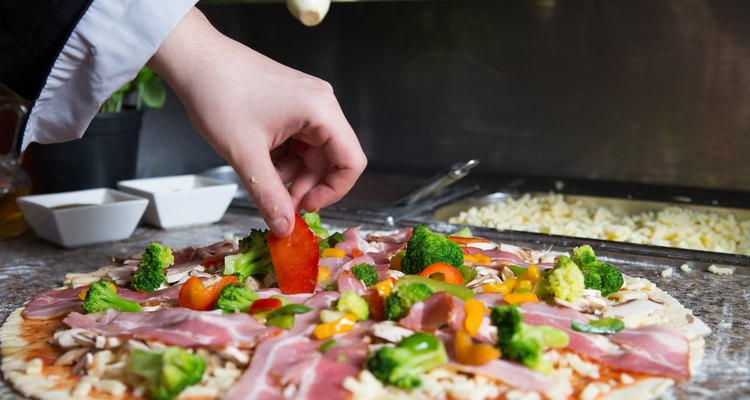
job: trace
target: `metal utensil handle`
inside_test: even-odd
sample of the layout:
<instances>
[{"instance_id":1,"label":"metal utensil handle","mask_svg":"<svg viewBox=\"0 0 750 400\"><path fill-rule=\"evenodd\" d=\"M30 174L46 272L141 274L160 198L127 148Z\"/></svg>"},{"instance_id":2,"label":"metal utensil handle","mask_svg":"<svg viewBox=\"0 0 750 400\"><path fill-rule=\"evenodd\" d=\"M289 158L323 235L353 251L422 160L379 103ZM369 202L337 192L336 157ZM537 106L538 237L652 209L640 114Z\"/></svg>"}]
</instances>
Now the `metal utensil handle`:
<instances>
[{"instance_id":1,"label":"metal utensil handle","mask_svg":"<svg viewBox=\"0 0 750 400\"><path fill-rule=\"evenodd\" d=\"M390 206L406 206L411 205L421 200L430 196L439 190L450 185L467 176L471 169L479 164L479 160L473 159L466 162L461 162L454 164L444 171L427 180L425 183L393 202Z\"/></svg>"}]
</instances>

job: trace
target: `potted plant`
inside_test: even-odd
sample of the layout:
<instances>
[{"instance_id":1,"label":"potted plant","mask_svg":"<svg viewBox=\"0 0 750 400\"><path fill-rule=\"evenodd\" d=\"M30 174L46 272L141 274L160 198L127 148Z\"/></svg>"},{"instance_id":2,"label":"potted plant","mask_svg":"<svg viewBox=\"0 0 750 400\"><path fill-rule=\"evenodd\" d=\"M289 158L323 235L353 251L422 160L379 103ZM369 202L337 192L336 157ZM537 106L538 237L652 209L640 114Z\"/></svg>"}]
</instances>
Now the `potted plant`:
<instances>
[{"instance_id":1,"label":"potted plant","mask_svg":"<svg viewBox=\"0 0 750 400\"><path fill-rule=\"evenodd\" d=\"M80 140L48 145L32 144L29 149L29 157L34 168L35 193L45 193L66 191L100 187L114 187L118 181L134 178L136 173L139 136L144 107L157 109L162 107L166 99L166 91L162 78L145 66L135 78L116 91L106 100Z\"/></svg>"}]
</instances>

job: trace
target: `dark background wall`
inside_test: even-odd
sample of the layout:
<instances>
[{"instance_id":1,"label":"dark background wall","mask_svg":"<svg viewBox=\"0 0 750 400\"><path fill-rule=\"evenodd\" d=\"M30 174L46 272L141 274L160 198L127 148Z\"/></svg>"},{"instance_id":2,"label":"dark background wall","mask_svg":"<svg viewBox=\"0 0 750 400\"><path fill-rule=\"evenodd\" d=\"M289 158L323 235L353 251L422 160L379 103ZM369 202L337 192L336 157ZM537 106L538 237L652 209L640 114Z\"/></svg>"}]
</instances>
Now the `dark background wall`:
<instances>
[{"instance_id":1,"label":"dark background wall","mask_svg":"<svg viewBox=\"0 0 750 400\"><path fill-rule=\"evenodd\" d=\"M708 0L556 0L500 1L457 0L453 1L401 1L334 3L322 25L308 29L292 18L283 4L200 4L210 20L224 33L285 64L330 81L369 158L369 171L430 174L457 160L480 158L480 173L595 179L749 191L750 187L750 11L750 2L739 0L712 1ZM196 172L223 163L190 126L176 98L171 94L164 110L147 112L140 143L138 176L151 176Z\"/></svg>"}]
</instances>

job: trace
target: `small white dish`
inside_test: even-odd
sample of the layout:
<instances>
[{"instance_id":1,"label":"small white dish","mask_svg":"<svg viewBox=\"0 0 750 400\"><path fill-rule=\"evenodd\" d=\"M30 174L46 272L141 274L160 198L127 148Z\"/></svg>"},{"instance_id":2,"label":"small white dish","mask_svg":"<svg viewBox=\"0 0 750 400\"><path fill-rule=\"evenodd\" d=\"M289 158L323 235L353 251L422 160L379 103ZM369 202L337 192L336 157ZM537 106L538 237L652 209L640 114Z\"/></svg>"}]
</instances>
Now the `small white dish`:
<instances>
[{"instance_id":1,"label":"small white dish","mask_svg":"<svg viewBox=\"0 0 750 400\"><path fill-rule=\"evenodd\" d=\"M117 186L121 190L148 199L149 203L143 218L146 222L164 229L193 225L214 223L224 215L237 189L237 184L224 182L214 179L196 175L182 175L154 178L137 179L118 182Z\"/></svg>"},{"instance_id":2,"label":"small white dish","mask_svg":"<svg viewBox=\"0 0 750 400\"><path fill-rule=\"evenodd\" d=\"M95 189L19 197L16 201L27 222L38 236L65 247L75 247L125 239L131 236L145 211L148 200L109 188Z\"/></svg>"}]
</instances>

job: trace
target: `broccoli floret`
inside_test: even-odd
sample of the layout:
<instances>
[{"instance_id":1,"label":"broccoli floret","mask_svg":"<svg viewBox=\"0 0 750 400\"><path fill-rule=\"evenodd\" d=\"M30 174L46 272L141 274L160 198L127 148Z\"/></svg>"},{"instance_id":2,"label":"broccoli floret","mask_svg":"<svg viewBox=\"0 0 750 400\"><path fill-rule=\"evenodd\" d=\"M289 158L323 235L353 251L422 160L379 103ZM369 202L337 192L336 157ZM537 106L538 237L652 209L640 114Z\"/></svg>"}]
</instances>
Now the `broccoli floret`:
<instances>
[{"instance_id":1,"label":"broccoli floret","mask_svg":"<svg viewBox=\"0 0 750 400\"><path fill-rule=\"evenodd\" d=\"M128 372L145 378L148 382L148 391L152 399L161 400L173 399L187 387L200 382L205 369L205 362L203 358L178 347L168 347L161 351L154 352L137 349L131 353L127 368Z\"/></svg>"},{"instance_id":2,"label":"broccoli floret","mask_svg":"<svg viewBox=\"0 0 750 400\"><path fill-rule=\"evenodd\" d=\"M556 297L568 301L574 301L581 296L584 289L584 276L578 266L567 256L560 256L556 261L555 265L545 280L548 286L549 291Z\"/></svg>"},{"instance_id":3,"label":"broccoli floret","mask_svg":"<svg viewBox=\"0 0 750 400\"><path fill-rule=\"evenodd\" d=\"M326 239L323 239L318 242L319 251L322 253L326 248L334 248L336 244L344 240L343 234L336 232L332 234Z\"/></svg>"},{"instance_id":4,"label":"broccoli floret","mask_svg":"<svg viewBox=\"0 0 750 400\"><path fill-rule=\"evenodd\" d=\"M599 262L597 265L601 279L601 294L605 297L620 290L625 282L622 273L617 268L610 264Z\"/></svg>"},{"instance_id":5,"label":"broccoli floret","mask_svg":"<svg viewBox=\"0 0 750 400\"><path fill-rule=\"evenodd\" d=\"M588 289L592 289L601 290L602 284L602 278L600 274L599 269L595 266L587 266L583 267L579 267L584 277L584 287Z\"/></svg>"},{"instance_id":6,"label":"broccoli floret","mask_svg":"<svg viewBox=\"0 0 750 400\"><path fill-rule=\"evenodd\" d=\"M273 270L273 264L267 242L268 234L268 230L252 229L248 235L240 239L239 244L240 252L237 254L226 256L224 262L224 275L236 275L239 281L243 282L250 276L257 276L262 277L267 275Z\"/></svg>"},{"instance_id":7,"label":"broccoli floret","mask_svg":"<svg viewBox=\"0 0 750 400\"><path fill-rule=\"evenodd\" d=\"M418 225L413 230L412 236L407 243L406 253L404 257L401 261L401 270L406 274L418 274L423 271L426 267L436 262L443 262L451 265L457 268L461 266L464 260L462 251L460 245L446 238L445 236L431 232L426 225Z\"/></svg>"},{"instance_id":8,"label":"broccoli floret","mask_svg":"<svg viewBox=\"0 0 750 400\"><path fill-rule=\"evenodd\" d=\"M378 283L378 273L373 265L362 263L364 264L358 264L351 268L352 273L354 274L356 278L362 281L367 287L374 285Z\"/></svg>"},{"instance_id":9,"label":"broccoli floret","mask_svg":"<svg viewBox=\"0 0 750 400\"><path fill-rule=\"evenodd\" d=\"M259 298L258 294L253 290L245 285L241 284L229 284L223 288L217 300L216 305L217 308L223 310L223 313L227 314L232 313L245 312L249 309L253 302Z\"/></svg>"},{"instance_id":10,"label":"broccoli floret","mask_svg":"<svg viewBox=\"0 0 750 400\"><path fill-rule=\"evenodd\" d=\"M572 254L572 259L579 267L584 276L584 288L600 290L603 296L607 296L610 294L620 290L624 282L621 272L615 267L610 264L599 262L592 248L586 244L573 249Z\"/></svg>"},{"instance_id":11,"label":"broccoli floret","mask_svg":"<svg viewBox=\"0 0 750 400\"><path fill-rule=\"evenodd\" d=\"M582 245L573 249L571 253L571 258L575 263L581 267L585 267L589 266L593 267L597 263L597 259L595 254L591 246L587 245Z\"/></svg>"},{"instance_id":12,"label":"broccoli floret","mask_svg":"<svg viewBox=\"0 0 750 400\"><path fill-rule=\"evenodd\" d=\"M319 238L326 238L330 235L327 229L322 228L319 214L316 212L303 212L302 217L309 227L315 236Z\"/></svg>"},{"instance_id":13,"label":"broccoli floret","mask_svg":"<svg viewBox=\"0 0 750 400\"><path fill-rule=\"evenodd\" d=\"M103 279L99 281L92 283L88 289L83 303L83 307L86 313L92 313L104 311L110 308L114 308L119 311L128 312L141 312L143 310L139 303L128 300L117 295L115 286L110 280Z\"/></svg>"},{"instance_id":14,"label":"broccoli floret","mask_svg":"<svg viewBox=\"0 0 750 400\"><path fill-rule=\"evenodd\" d=\"M131 286L135 290L151 292L159 288L166 280L164 269L168 267L174 263L174 257L171 249L156 242L151 242L142 254L140 263L132 279Z\"/></svg>"},{"instance_id":15,"label":"broccoli floret","mask_svg":"<svg viewBox=\"0 0 750 400\"><path fill-rule=\"evenodd\" d=\"M364 298L349 290L344 290L340 296L336 303L336 310L353 314L359 321L363 321L369 319L369 304Z\"/></svg>"},{"instance_id":16,"label":"broccoli floret","mask_svg":"<svg viewBox=\"0 0 750 400\"><path fill-rule=\"evenodd\" d=\"M582 245L573 249L571 253L571 258L579 267L584 276L584 288L600 290L602 285L602 279L599 270L596 256L590 245Z\"/></svg>"},{"instance_id":17,"label":"broccoli floret","mask_svg":"<svg viewBox=\"0 0 750 400\"><path fill-rule=\"evenodd\" d=\"M422 332L417 332L403 340L394 347L382 347L369 357L366 363L368 370L378 379L385 384L391 384L405 390L413 389L421 385L420 375L444 364L449 360L443 342L432 335Z\"/></svg>"},{"instance_id":18,"label":"broccoli floret","mask_svg":"<svg viewBox=\"0 0 750 400\"><path fill-rule=\"evenodd\" d=\"M397 320L406 316L413 304L425 300L431 296L434 292L428 286L422 283L411 283L400 286L396 292L392 293L385 299L384 306L384 311L386 319L391 320Z\"/></svg>"},{"instance_id":19,"label":"broccoli floret","mask_svg":"<svg viewBox=\"0 0 750 400\"><path fill-rule=\"evenodd\" d=\"M523 323L521 314L517 305L512 306L501 306L493 307L491 313L492 324L498 329L498 337L497 346L501 352L503 358L520 362L535 370L546 373L551 370L551 364L543 359L542 355L545 347L562 348L568 346L569 338L564 331L548 326L534 326Z\"/></svg>"}]
</instances>

